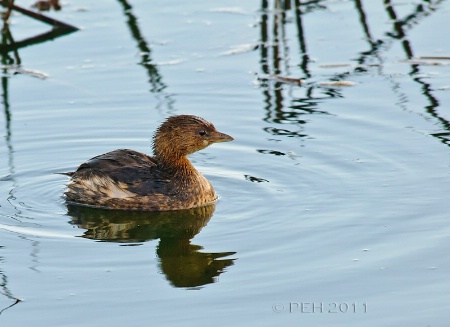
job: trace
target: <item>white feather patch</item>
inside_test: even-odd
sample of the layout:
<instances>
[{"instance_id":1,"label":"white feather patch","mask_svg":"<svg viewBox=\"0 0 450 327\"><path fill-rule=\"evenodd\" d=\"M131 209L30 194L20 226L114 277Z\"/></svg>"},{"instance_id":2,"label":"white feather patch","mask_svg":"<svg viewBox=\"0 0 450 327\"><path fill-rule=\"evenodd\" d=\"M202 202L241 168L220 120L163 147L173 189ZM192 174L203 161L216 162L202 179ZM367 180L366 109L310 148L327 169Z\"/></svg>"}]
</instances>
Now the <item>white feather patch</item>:
<instances>
[{"instance_id":1,"label":"white feather patch","mask_svg":"<svg viewBox=\"0 0 450 327\"><path fill-rule=\"evenodd\" d=\"M126 190L126 184L119 182L114 182L111 178L104 176L100 177L95 175L88 179L78 180L77 181L78 186L82 188L86 191L90 191L93 193L102 193L102 195L111 198L128 198L133 197L137 194ZM87 195L91 192L86 192Z\"/></svg>"}]
</instances>

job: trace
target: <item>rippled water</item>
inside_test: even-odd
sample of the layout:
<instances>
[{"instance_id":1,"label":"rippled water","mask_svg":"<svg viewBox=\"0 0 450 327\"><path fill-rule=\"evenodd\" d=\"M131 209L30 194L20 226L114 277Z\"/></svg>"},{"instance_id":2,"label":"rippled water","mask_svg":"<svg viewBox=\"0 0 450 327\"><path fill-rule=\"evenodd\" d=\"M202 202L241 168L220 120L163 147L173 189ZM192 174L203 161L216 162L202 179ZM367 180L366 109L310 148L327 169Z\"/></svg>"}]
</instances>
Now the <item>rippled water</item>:
<instances>
[{"instance_id":1,"label":"rippled water","mask_svg":"<svg viewBox=\"0 0 450 327\"><path fill-rule=\"evenodd\" d=\"M263 326L301 325L317 326L446 326L450 284L448 205L450 190L449 159L450 47L446 39L450 6L448 1L406 1L397 3L368 1L293 1L290 9L277 2L175 2L79 2L63 3L62 11L47 14L81 29L74 33L18 49L18 53L1 51L3 60L0 165L0 317L1 326L71 326L176 325ZM62 197L67 177L56 173L70 170L91 157L120 147L149 152L153 130L169 115L184 113L202 116L236 139L233 143L218 144L190 157L215 187L221 198L216 206L170 213L128 213L66 206ZM47 26L17 13L12 15L10 30L16 42L49 30ZM351 86L329 85L340 80Z\"/></svg>"}]
</instances>

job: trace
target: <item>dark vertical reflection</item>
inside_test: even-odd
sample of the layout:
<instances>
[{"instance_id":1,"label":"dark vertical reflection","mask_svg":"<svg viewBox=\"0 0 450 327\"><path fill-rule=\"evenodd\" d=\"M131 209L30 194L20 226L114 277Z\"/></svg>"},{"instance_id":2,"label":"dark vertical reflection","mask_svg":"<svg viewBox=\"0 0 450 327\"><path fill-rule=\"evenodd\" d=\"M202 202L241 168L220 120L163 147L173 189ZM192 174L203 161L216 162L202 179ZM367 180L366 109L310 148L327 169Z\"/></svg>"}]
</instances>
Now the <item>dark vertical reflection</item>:
<instances>
[{"instance_id":1,"label":"dark vertical reflection","mask_svg":"<svg viewBox=\"0 0 450 327\"><path fill-rule=\"evenodd\" d=\"M304 74L306 78L310 78L311 75L308 69L309 57L307 51L305 35L304 26L303 28L302 11L300 6L302 1L298 0L295 0L295 15L297 30L297 37L298 35L300 54L301 58L300 67Z\"/></svg>"},{"instance_id":2,"label":"dark vertical reflection","mask_svg":"<svg viewBox=\"0 0 450 327\"><path fill-rule=\"evenodd\" d=\"M260 25L261 27L260 31L261 35L261 39L260 54L261 58L260 63L262 72L267 75L269 74L268 59L268 23L268 0L262 0L261 13L261 21Z\"/></svg>"},{"instance_id":3,"label":"dark vertical reflection","mask_svg":"<svg viewBox=\"0 0 450 327\"><path fill-rule=\"evenodd\" d=\"M3 69L3 73L1 79L2 92L1 96L2 102L5 118L5 128L6 132L5 135L6 144L8 151L8 164L10 172L10 175L12 175L14 171L13 156L13 149L11 141L12 134L11 129L11 124L12 118L8 96L8 86L9 78L7 75L7 67L14 64L14 60L9 56L8 52L1 52L1 62ZM2 33L1 44L7 44L12 41L12 36L9 30L9 27L7 23L5 23L2 29ZM16 49L15 52L16 64L20 64L20 59Z\"/></svg>"},{"instance_id":4,"label":"dark vertical reflection","mask_svg":"<svg viewBox=\"0 0 450 327\"><path fill-rule=\"evenodd\" d=\"M276 10L273 16L273 25L272 36L273 36L272 40L273 46L272 44L273 62L273 69L272 73L275 74L279 74L281 73L280 66L280 52L279 50L281 41L280 40L279 31L281 23L280 17L279 8L276 8Z\"/></svg>"},{"instance_id":5,"label":"dark vertical reflection","mask_svg":"<svg viewBox=\"0 0 450 327\"><path fill-rule=\"evenodd\" d=\"M14 171L13 148L11 141L12 132L11 131L11 115L9 103L8 98L8 81L9 83L8 77L2 75L1 79L2 89L2 96L1 94L5 118L5 129L6 131L5 136L6 144L8 151L8 161L9 171L10 175L13 175ZM2 62L3 64L3 59Z\"/></svg>"},{"instance_id":6,"label":"dark vertical reflection","mask_svg":"<svg viewBox=\"0 0 450 327\"><path fill-rule=\"evenodd\" d=\"M11 141L11 115L8 97L8 77L2 75L1 79L2 83L2 93L1 97L4 111L5 119L5 137L8 155L9 176L2 178L14 181L13 182L13 187L11 188L10 195L8 201L13 197L13 190L17 187L16 183L14 179L14 172L13 147ZM0 296L4 296L13 301L11 304L3 308L0 308L0 316L5 311L20 302L21 300L13 296L12 292L8 289L8 279L6 273L0 268ZM6 54L2 54L1 59L2 66L10 64L11 60ZM2 257L0 257L0 264L4 261ZM4 69L2 74L6 74L5 69ZM0 248L1 249L4 247L0 246Z\"/></svg>"},{"instance_id":7,"label":"dark vertical reflection","mask_svg":"<svg viewBox=\"0 0 450 327\"><path fill-rule=\"evenodd\" d=\"M307 136L302 127L306 124L305 114L327 114L317 109L321 101L331 98L342 97L342 90L338 89L323 88L316 84L306 82L309 78L314 77L309 68L310 56L307 45L308 37L306 30L304 16L327 9L327 1L287 0L262 0L261 5L260 35L261 39L260 56L261 71L262 75L260 79L265 107L265 121L271 123L284 124L282 129L272 125L263 129L272 135L282 135L294 137L303 137ZM391 49L393 44L400 42L403 51L406 59L412 59L414 55L413 46L408 37L408 31L437 9L437 5L442 1L431 1L425 0L419 1L404 17L399 17L394 4L391 0L383 0L385 10L391 23L380 39L372 34L369 18L370 12L365 11L363 0L354 0L354 6L361 28L361 32L369 46L368 50L356 52L357 56L353 60L357 62L358 66L352 70L337 73L328 78L335 81L351 78L351 75L369 71L374 66L378 67L378 73L382 75L383 59L382 53ZM422 93L429 103L425 108L426 112L441 123L446 132L432 134L446 144L450 144L449 124L446 119L438 115L439 100L433 95L433 88L428 82L416 77L420 70L420 65L413 63L409 74L415 82L420 84ZM291 47L297 51L300 57L298 65L301 75L291 76L288 60ZM290 38L286 35L287 25L292 23L296 26L297 38ZM303 85L289 85L289 79L284 79L281 83L277 76L288 77L292 80L303 80ZM404 102L405 95L401 92L401 86L396 82L392 91L399 94L400 99ZM293 11L294 18L292 22L286 19L289 10ZM261 150L260 153L274 153L274 151Z\"/></svg>"},{"instance_id":8,"label":"dark vertical reflection","mask_svg":"<svg viewBox=\"0 0 450 327\"><path fill-rule=\"evenodd\" d=\"M276 1L274 6L276 10L271 10L269 7L269 1L263 0L261 11L262 15L261 22L261 58L260 62L262 71L265 75L264 82L268 84L268 80L267 77L273 75L277 75L281 73L279 65L280 61L279 54L279 46L280 42L278 34L279 26L278 16L279 8L279 1ZM263 88L263 94L265 101L265 105L266 111L270 114L272 107L278 108L282 108L282 101L281 84L276 82L273 88L269 89L269 87ZM271 31L269 28L269 23L271 20L273 25Z\"/></svg>"},{"instance_id":9,"label":"dark vertical reflection","mask_svg":"<svg viewBox=\"0 0 450 327\"><path fill-rule=\"evenodd\" d=\"M373 38L370 32L370 31L366 16L361 0L354 0L356 9L359 16L359 19L363 30L367 40L372 43L373 42Z\"/></svg>"},{"instance_id":10,"label":"dark vertical reflection","mask_svg":"<svg viewBox=\"0 0 450 327\"><path fill-rule=\"evenodd\" d=\"M1 32L0 53L2 70L1 83L1 99L5 120L5 132L4 136L8 159L8 176L1 176L2 182L8 181L12 181L12 186L10 189L7 201L15 208L19 215L21 210L14 206L13 201L15 199L14 192L17 187L17 183L14 176L15 171L14 158L12 123L13 116L9 99L9 69L21 67L21 59L19 55L19 49L52 40L58 37L72 33L79 30L75 27L35 12L30 11L21 7L14 5L13 1L0 1L1 6L8 6L10 10L3 18L3 25ZM11 9L33 19L52 26L50 31L32 36L19 41L14 40L7 19ZM22 301L14 296L8 287L8 278L6 273L0 268L0 296L5 297L11 300L11 304L3 308L0 308L0 316L8 309ZM33 262L37 263L38 242L33 242L33 250L31 254ZM0 257L0 264L4 262L3 257ZM30 269L36 269L34 266Z\"/></svg>"},{"instance_id":11,"label":"dark vertical reflection","mask_svg":"<svg viewBox=\"0 0 450 327\"><path fill-rule=\"evenodd\" d=\"M435 10L435 6L438 2L432 2L425 0L421 2L428 4L426 5L420 3L416 6L414 11L408 15L403 19L399 19L396 13L394 6L390 0L384 0L385 7L389 17L393 22L393 29L396 33L387 33L392 38L401 40L403 49L405 53L405 56L408 60L414 58L414 54L410 42L406 39L407 34L404 29L410 27L418 22L422 18L428 15L430 10L430 12ZM421 89L421 94L426 98L429 103L425 108L426 112L432 117L439 122L440 126L446 131L435 133L430 134L435 137L448 146L450 146L450 122L438 114L439 101L433 93L433 89L430 83L422 78L416 76L420 74L420 64L411 64L411 70L409 74L412 78L412 80L420 85Z\"/></svg>"},{"instance_id":12,"label":"dark vertical reflection","mask_svg":"<svg viewBox=\"0 0 450 327\"><path fill-rule=\"evenodd\" d=\"M426 112L440 123L441 128L445 130L444 132L431 133L432 136L435 137L448 146L450 146L450 122L443 117L439 115L438 108L440 105L439 101L433 94L433 90L431 85L423 79L418 77L412 79L417 83L421 85L422 93L427 99L430 105L425 106Z\"/></svg>"},{"instance_id":13,"label":"dark vertical reflection","mask_svg":"<svg viewBox=\"0 0 450 327\"><path fill-rule=\"evenodd\" d=\"M406 38L406 34L403 28L404 22L398 20L397 15L392 4L390 0L384 0L385 7L388 14L393 23L394 29L397 33L391 33L391 37L401 40L402 45L408 59L414 58L413 57L413 52L411 46L409 42Z\"/></svg>"},{"instance_id":14,"label":"dark vertical reflection","mask_svg":"<svg viewBox=\"0 0 450 327\"><path fill-rule=\"evenodd\" d=\"M367 15L365 11L361 0L355 0L355 8L357 12L359 17L359 21L364 34L365 38L369 44L369 50L361 52L361 56L355 60L358 64L363 65L367 63L368 59L376 58L378 63L381 64L383 63L383 59L379 54L380 49L384 42L380 40L375 40L370 30L369 24L367 19ZM359 71L365 71L366 69L360 65L358 68Z\"/></svg>"},{"instance_id":15,"label":"dark vertical reflection","mask_svg":"<svg viewBox=\"0 0 450 327\"><path fill-rule=\"evenodd\" d=\"M17 54L17 50L21 48L45 42L78 31L76 27L49 17L37 12L31 11L22 7L15 5L13 1L0 0L0 5L4 7L8 8L6 13L2 17L4 24L3 31L2 29L3 34L8 36L8 42L3 41L0 45L0 53L7 53L13 51ZM47 32L29 37L20 41L15 42L13 39L9 30L8 19L12 9L14 11L45 24L49 25L53 28Z\"/></svg>"},{"instance_id":16,"label":"dark vertical reflection","mask_svg":"<svg viewBox=\"0 0 450 327\"><path fill-rule=\"evenodd\" d=\"M10 56L8 52L0 52L1 60L1 64L3 68L1 80L1 102L2 102L5 119L5 144L7 149L8 159L8 176L2 176L3 181L12 181L12 184L7 201L15 208L18 213L20 212L12 202L15 198L14 193L17 187L17 183L14 176L15 171L14 158L14 152L12 140L12 115L9 100L9 78L7 70L7 67L20 64L20 58L17 50L13 50L15 60ZM14 42L10 33L8 24L5 23L2 30L2 45Z\"/></svg>"},{"instance_id":17,"label":"dark vertical reflection","mask_svg":"<svg viewBox=\"0 0 450 327\"><path fill-rule=\"evenodd\" d=\"M4 313L3 312L12 307L20 302L21 302L21 300L13 296L12 292L9 289L7 285L8 285L8 279L6 274L0 269L0 296L2 296L6 297L12 301L12 303L4 308L0 308L0 315ZM4 262L4 261L3 257L0 257L0 264ZM0 246L0 250L4 247Z\"/></svg>"},{"instance_id":18,"label":"dark vertical reflection","mask_svg":"<svg viewBox=\"0 0 450 327\"><path fill-rule=\"evenodd\" d=\"M283 27L282 28L283 21L281 17L283 10L280 6L280 2L275 0L275 9L273 12L273 17L272 44L272 65L271 74L276 75L281 74L282 71L280 65L282 55L280 50L282 42L280 38L280 31ZM276 112L282 110L283 106L283 96L282 87L281 83L276 82L273 89L274 101L272 105L275 109Z\"/></svg>"},{"instance_id":19,"label":"dark vertical reflection","mask_svg":"<svg viewBox=\"0 0 450 327\"><path fill-rule=\"evenodd\" d=\"M164 92L167 86L164 83L156 65L152 61L151 54L151 50L146 41L139 27L136 16L132 13L132 6L125 0L118 0L119 4L122 6L124 15L127 17L127 24L133 38L137 42L137 46L140 52L141 59L140 64L147 72L149 78L149 82L151 86L150 92L157 94L162 94L164 99L163 100L171 112L174 100L171 97L171 95Z\"/></svg>"},{"instance_id":20,"label":"dark vertical reflection","mask_svg":"<svg viewBox=\"0 0 450 327\"><path fill-rule=\"evenodd\" d=\"M78 28L61 21L48 17L44 15L15 5L13 1L0 1L0 5L7 8L7 13L2 16L3 22L3 26L1 30L0 52L2 69L1 85L2 89L1 97L5 119L6 131L5 135L6 145L8 149L8 160L10 176L13 176L14 170L12 138L12 131L11 129L12 117L8 95L8 84L9 82L8 69L20 67L21 63L21 59L18 52L20 48L27 47L51 40L78 31ZM35 35L19 41L14 40L13 36L10 29L8 18L12 10L32 19L51 26L51 30L45 33ZM12 198L14 186L10 193Z\"/></svg>"},{"instance_id":21,"label":"dark vertical reflection","mask_svg":"<svg viewBox=\"0 0 450 327\"><path fill-rule=\"evenodd\" d=\"M408 30L410 29L433 10L435 5L441 1L432 2L433 4L429 3L428 7L422 4L418 4L404 19L399 19L393 4L388 0L384 2L387 14L392 23L392 31L388 31L383 34L387 37L383 39L374 39L370 31L370 28L367 17L368 15L365 11L361 0L355 0L355 8L358 14L361 27L365 36L365 38L369 44L371 50L360 52L360 56L355 59L359 64L363 65L370 62L371 59L376 58L381 65L384 62L379 54L382 51L387 51L393 42L400 40L407 59L413 58L413 51L410 42L406 39ZM358 66L356 72L366 71L366 67ZM424 0L423 2L428 3L429 1Z\"/></svg>"},{"instance_id":22,"label":"dark vertical reflection","mask_svg":"<svg viewBox=\"0 0 450 327\"><path fill-rule=\"evenodd\" d=\"M260 56L260 60L261 70L264 76L269 76L270 72L269 65L269 33L268 29L269 15L269 4L268 0L262 0L261 13L261 18L260 29L261 37ZM266 111L269 111L271 104L271 95L269 92L268 88L264 87L262 89L265 106ZM268 82L267 78L262 80L266 83Z\"/></svg>"},{"instance_id":23,"label":"dark vertical reflection","mask_svg":"<svg viewBox=\"0 0 450 327\"><path fill-rule=\"evenodd\" d=\"M318 102L322 99L334 96L333 92L328 94L316 85L308 85L301 89L293 85L304 95L294 97L290 93L289 86L273 78L277 76L289 77L290 73L290 40L287 34L287 25L292 23L287 19L287 13L293 10L297 32L298 47L301 61L299 66L304 76L295 76L298 80L312 77L308 68L309 56L307 52L307 42L303 22L304 11L300 8L305 5L308 9L304 12L313 12L324 8L318 5L322 1L310 1L304 4L299 0L294 0L292 5L291 1L276 0L272 2L262 0L261 5L260 35L261 41L260 53L261 57L260 62L262 75L260 79L265 105L266 114L264 120L269 123L286 124L281 128L273 126L263 128L266 132L274 136L306 137L302 126L307 122L302 116L317 113L325 113L317 110ZM260 149L259 153L278 153L275 151ZM269 8L272 3L273 9Z\"/></svg>"}]
</instances>

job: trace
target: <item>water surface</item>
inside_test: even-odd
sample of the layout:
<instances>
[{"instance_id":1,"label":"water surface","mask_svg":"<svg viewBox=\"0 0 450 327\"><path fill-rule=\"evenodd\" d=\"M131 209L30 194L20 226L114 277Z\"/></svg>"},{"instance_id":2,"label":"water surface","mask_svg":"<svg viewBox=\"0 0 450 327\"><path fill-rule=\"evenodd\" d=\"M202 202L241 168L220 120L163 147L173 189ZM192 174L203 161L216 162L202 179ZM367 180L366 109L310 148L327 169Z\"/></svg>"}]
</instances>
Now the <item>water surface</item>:
<instances>
[{"instance_id":1,"label":"water surface","mask_svg":"<svg viewBox=\"0 0 450 327\"><path fill-rule=\"evenodd\" d=\"M73 2L48 15L81 29L76 32L3 54L0 166L0 310L0 321L6 326L86 326L161 325L278 326L282 325L337 326L446 326L450 286L448 205L450 192L449 147L450 63L446 29L450 7L448 1L408 1L400 2L348 1L273 2L208 1L166 3L161 1ZM214 207L170 213L130 213L67 207L62 196L67 178L57 173L71 170L90 157L121 147L149 153L153 130L170 114L201 115L235 138L235 142L218 144L190 157L194 164L213 183L221 199ZM22 15L13 14L10 29L16 41L48 31L49 27ZM352 86L332 85L341 80Z\"/></svg>"}]
</instances>

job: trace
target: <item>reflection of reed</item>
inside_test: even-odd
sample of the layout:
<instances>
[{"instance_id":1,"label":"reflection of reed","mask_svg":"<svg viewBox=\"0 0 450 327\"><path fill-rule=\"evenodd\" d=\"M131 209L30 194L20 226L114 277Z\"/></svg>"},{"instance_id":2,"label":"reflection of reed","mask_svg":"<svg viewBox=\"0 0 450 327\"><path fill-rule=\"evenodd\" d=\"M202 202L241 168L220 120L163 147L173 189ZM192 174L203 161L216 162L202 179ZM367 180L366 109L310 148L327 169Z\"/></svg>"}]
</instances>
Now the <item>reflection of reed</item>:
<instances>
[{"instance_id":1,"label":"reflection of reed","mask_svg":"<svg viewBox=\"0 0 450 327\"><path fill-rule=\"evenodd\" d=\"M13 148L11 142L11 115L8 97L8 77L2 75L1 79L2 91L1 98L2 96L2 103L4 107L6 136L5 134L6 143L8 150L8 165L10 169L10 174L13 174L14 170L13 157ZM3 65L4 60L2 60Z\"/></svg>"},{"instance_id":2,"label":"reflection of reed","mask_svg":"<svg viewBox=\"0 0 450 327\"><path fill-rule=\"evenodd\" d=\"M138 243L156 239L160 239L157 252L160 262L160 268L174 287L195 287L214 282L216 277L220 275L226 267L233 265L234 259L221 258L235 254L235 252L212 253L199 252L203 247L189 243L191 239L206 225L214 213L215 205L177 211L154 212L122 211L88 208L80 206L68 205L68 213L72 217L72 223L87 230L82 237L104 241L115 242Z\"/></svg>"},{"instance_id":3,"label":"reflection of reed","mask_svg":"<svg viewBox=\"0 0 450 327\"><path fill-rule=\"evenodd\" d=\"M411 44L407 38L406 30L411 28L423 18L425 17L435 10L435 6L441 1L432 2L428 1L423 1L417 5L414 11L403 19L398 19L394 6L390 0L384 0L385 7L389 17L393 22L393 29L394 31L386 34L393 39L400 40L404 51L406 59L410 59L414 58L414 52ZM413 63L412 62L410 75L413 81L417 83L421 86L421 94L424 95L429 103L425 108L426 112L437 121L446 132L433 133L429 134L439 139L443 143L450 146L450 122L439 114L437 110L439 106L439 101L432 92L433 88L431 84L423 78L416 76L420 74L420 65Z\"/></svg>"},{"instance_id":4,"label":"reflection of reed","mask_svg":"<svg viewBox=\"0 0 450 327\"><path fill-rule=\"evenodd\" d=\"M301 59L301 61L300 66L302 70L307 78L311 77L311 75L308 69L309 56L308 55L304 33L303 23L302 18L302 13L300 5L300 0L295 0L296 23L297 27L297 31L299 43L299 48Z\"/></svg>"},{"instance_id":5,"label":"reflection of reed","mask_svg":"<svg viewBox=\"0 0 450 327\"><path fill-rule=\"evenodd\" d=\"M1 278L0 283L0 289L1 287L0 295L4 296L8 298L13 301L13 303L6 307L1 309L0 311L0 315L6 310L12 307L22 301L22 300L19 299L13 296L11 292L7 286L8 282L7 280L7 276L0 269L0 274ZM0 262L3 261L1 257L0 258Z\"/></svg>"},{"instance_id":6,"label":"reflection of reed","mask_svg":"<svg viewBox=\"0 0 450 327\"><path fill-rule=\"evenodd\" d=\"M272 127L264 129L270 134L303 137L307 136L301 127L306 121L301 116L309 114L325 113L317 109L318 103L324 99L329 98L341 97L341 91L337 89L324 89L313 83L304 83L302 87L303 97L286 95L285 87L280 81L271 79L271 75L289 76L289 46L286 41L285 28L284 24L291 23L285 19L287 11L294 11L298 45L297 49L300 56L299 66L301 75L294 78L305 80L313 77L309 65L309 56L307 44L307 36L304 24L303 16L324 9L327 5L326 1L320 0L303 1L299 0L261 0L261 35L260 60L263 84L262 89L265 104L266 114L265 121L296 126L294 131L284 125L282 129ZM362 32L369 46L369 50L356 52L356 58L351 59L359 64L354 70L336 74L330 80L337 81L347 78L353 74L357 74L367 71L371 62L375 61L380 68L383 64L383 59L380 53L389 50L395 42L401 42L402 48L405 54L405 59L410 59L414 57L413 47L407 36L409 30L439 8L435 6L442 1L420 0L411 11L403 19L399 18L395 6L391 0L384 0L385 10L393 28L385 32L384 38L378 39L374 38L371 32L367 13L364 9L362 0L354 0L356 13L358 14ZM450 123L436 112L439 102L433 94L430 83L417 76L420 71L420 65L411 62L411 78L421 86L421 94L427 98L429 105L425 107L426 112L440 123L446 132L431 134L450 146ZM396 92L401 86L397 84L392 90ZM383 75L381 67L379 73Z\"/></svg>"},{"instance_id":7,"label":"reflection of reed","mask_svg":"<svg viewBox=\"0 0 450 327\"><path fill-rule=\"evenodd\" d=\"M2 103L4 108L5 122L5 131L6 129L5 137L8 156L8 166L9 170L7 176L1 176L3 181L12 181L12 186L9 193L7 200L15 209L19 214L20 210L10 201L15 198L14 196L14 192L18 185L14 175L15 171L14 156L14 151L12 141L12 127L11 129L12 115L10 109L9 99L8 88L9 77L5 76L1 76L1 83L2 91L1 95ZM6 65L9 61L10 58L5 54L1 54L1 61L2 65Z\"/></svg>"},{"instance_id":8,"label":"reflection of reed","mask_svg":"<svg viewBox=\"0 0 450 327\"><path fill-rule=\"evenodd\" d=\"M23 8L15 5L13 1L0 1L0 5L8 9L3 18L3 26L1 32L0 54L3 73L1 80L2 93L1 96L4 110L6 126L6 133L5 137L8 150L8 162L11 177L14 171L13 156L12 137L11 124L12 118L8 96L8 86L9 78L7 75L8 69L13 67L16 68L20 67L21 61L18 50L21 48L52 40L58 37L72 33L78 30L76 27L35 12ZM15 41L11 32L8 20L11 10L14 10L26 16L52 26L51 30L45 33L30 37L20 41ZM33 72L29 71L20 70L20 72L33 75ZM9 56L11 51L14 56Z\"/></svg>"},{"instance_id":9,"label":"reflection of reed","mask_svg":"<svg viewBox=\"0 0 450 327\"><path fill-rule=\"evenodd\" d=\"M270 80L270 76L277 75L289 75L289 50L288 38L286 34L286 11L294 9L296 14L295 21L297 29L299 44L299 50L301 61L299 66L303 74L300 79L310 78L311 74L308 68L309 60L302 17L304 12L309 12L323 8L318 4L322 1L309 1L303 4L298 0L294 0L294 8L292 8L291 1L274 0L274 10L269 9L269 1L263 0L261 7L261 44L260 49L262 78L263 86L262 90L264 98L266 113L265 122L288 123L295 128L284 125L282 129L271 127L265 128L266 132L275 135L282 135L294 137L306 137L302 126L306 121L302 116L319 113L324 114L325 112L317 110L318 102L329 96L333 96L336 90L329 90L327 94L315 95L316 85L306 85L304 89L305 97L290 98L290 103L286 103L283 82Z\"/></svg>"},{"instance_id":10,"label":"reflection of reed","mask_svg":"<svg viewBox=\"0 0 450 327\"><path fill-rule=\"evenodd\" d=\"M5 40L4 36L0 45L0 53L5 54L11 51L15 51L21 48L37 44L51 40L64 35L72 33L78 30L76 27L38 13L26 9L18 6L14 5L13 1L0 1L0 5L7 8L8 12L4 17L4 22L3 33L9 35ZM9 30L7 19L8 19L10 10L14 10L26 16L52 26L51 30L45 33L30 37L21 41L14 41Z\"/></svg>"},{"instance_id":11,"label":"reflection of reed","mask_svg":"<svg viewBox=\"0 0 450 327\"><path fill-rule=\"evenodd\" d=\"M40 43L74 32L77 28L52 19L40 14L34 13L20 7L16 6L12 2L4 1L0 1L0 5L6 6L23 14L32 18L37 19L44 23L52 25L53 28L49 32L41 34L16 42L13 37L8 23L6 21L9 15L8 13L4 18L0 47L1 64L3 69L3 75L1 78L1 86L2 92L1 97L5 118L5 138L8 151L8 156L9 176L2 176L2 180L12 180L13 184L9 193L8 202L14 197L13 193L17 186L17 183L14 177L14 162L12 140L12 131L11 127L12 117L9 100L8 84L9 78L6 73L8 68L13 66L18 67L21 63L20 57L18 51L21 48ZM7 275L0 269L0 295L8 298L14 302L7 307L0 309L0 315L6 310L22 301L15 297L9 289ZM33 250L31 257L36 257L37 243L33 243ZM13 56L8 55L12 52ZM32 266L31 269L36 269Z\"/></svg>"},{"instance_id":12,"label":"reflection of reed","mask_svg":"<svg viewBox=\"0 0 450 327\"><path fill-rule=\"evenodd\" d=\"M125 0L118 0L122 7L124 15L127 17L127 24L130 30L132 36L135 40L139 49L141 58L140 65L146 69L151 87L150 92L157 94L163 94L164 98L169 110L172 110L173 99L172 99L170 94L164 93L166 86L162 80L162 77L159 72L156 65L152 63L151 50L139 28L136 18L132 12L132 6Z\"/></svg>"}]
</instances>

